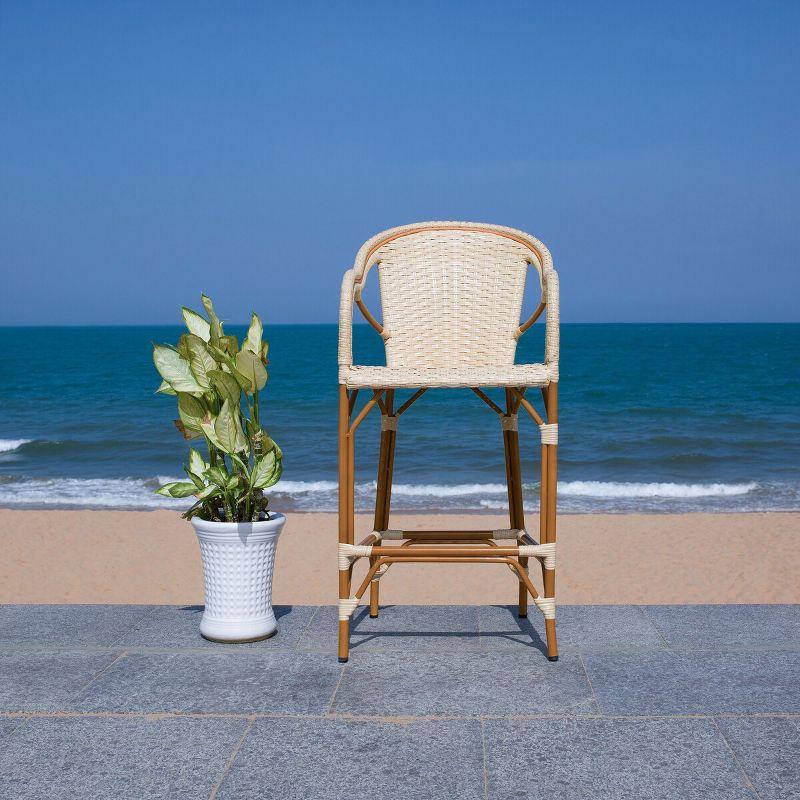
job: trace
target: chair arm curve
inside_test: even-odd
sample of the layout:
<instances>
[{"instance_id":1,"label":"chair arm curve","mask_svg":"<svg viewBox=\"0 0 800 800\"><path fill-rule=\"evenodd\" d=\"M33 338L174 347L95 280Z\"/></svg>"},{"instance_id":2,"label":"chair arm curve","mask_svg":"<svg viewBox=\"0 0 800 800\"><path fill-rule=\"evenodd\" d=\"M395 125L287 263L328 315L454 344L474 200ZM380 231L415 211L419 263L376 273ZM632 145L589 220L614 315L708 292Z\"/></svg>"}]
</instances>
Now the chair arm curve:
<instances>
[{"instance_id":1,"label":"chair arm curve","mask_svg":"<svg viewBox=\"0 0 800 800\"><path fill-rule=\"evenodd\" d=\"M352 346L352 319L354 296L355 273L352 268L344 273L341 288L339 318L338 360L339 366L352 366L353 359Z\"/></svg>"},{"instance_id":2,"label":"chair arm curve","mask_svg":"<svg viewBox=\"0 0 800 800\"><path fill-rule=\"evenodd\" d=\"M559 282L558 275L551 265L548 269L543 270L542 276L543 280L544 298L546 302L545 317L545 363L555 368L557 376L559 358L560 340Z\"/></svg>"}]
</instances>

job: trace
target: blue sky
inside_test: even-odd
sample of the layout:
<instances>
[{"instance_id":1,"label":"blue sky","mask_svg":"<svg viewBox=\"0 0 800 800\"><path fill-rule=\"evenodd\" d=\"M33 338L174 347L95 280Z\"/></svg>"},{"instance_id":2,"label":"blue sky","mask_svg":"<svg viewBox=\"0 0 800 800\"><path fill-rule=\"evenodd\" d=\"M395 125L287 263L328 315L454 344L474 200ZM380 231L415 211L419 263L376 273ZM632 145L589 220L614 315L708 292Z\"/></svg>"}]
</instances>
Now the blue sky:
<instances>
[{"instance_id":1,"label":"blue sky","mask_svg":"<svg viewBox=\"0 0 800 800\"><path fill-rule=\"evenodd\" d=\"M800 3L395 3L1 2L0 14L0 324L142 324L178 321L177 309L207 291L231 320L244 320L252 305L270 322L335 322L340 278L362 241L384 228L426 219L473 219L523 228L549 244L561 276L563 317L569 321L800 321L800 106L798 102Z\"/></svg>"}]
</instances>

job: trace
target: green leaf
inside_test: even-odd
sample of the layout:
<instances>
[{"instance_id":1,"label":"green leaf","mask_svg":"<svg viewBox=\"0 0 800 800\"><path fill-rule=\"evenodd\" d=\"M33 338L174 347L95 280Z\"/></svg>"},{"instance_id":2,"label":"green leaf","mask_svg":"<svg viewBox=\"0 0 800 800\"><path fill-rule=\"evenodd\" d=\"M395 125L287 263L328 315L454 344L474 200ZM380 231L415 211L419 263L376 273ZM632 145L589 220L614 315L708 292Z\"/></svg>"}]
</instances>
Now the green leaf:
<instances>
[{"instance_id":1,"label":"green leaf","mask_svg":"<svg viewBox=\"0 0 800 800\"><path fill-rule=\"evenodd\" d=\"M203 500L221 494L222 490L218 486L214 484L210 484L197 494L198 499Z\"/></svg>"},{"instance_id":2,"label":"green leaf","mask_svg":"<svg viewBox=\"0 0 800 800\"><path fill-rule=\"evenodd\" d=\"M201 401L192 395L184 392L178 392L178 408L180 420L188 433L192 433L198 436L203 433L202 424L203 420L206 414L205 408Z\"/></svg>"},{"instance_id":3,"label":"green leaf","mask_svg":"<svg viewBox=\"0 0 800 800\"><path fill-rule=\"evenodd\" d=\"M227 483L229 476L226 470L220 466L213 466L206 470L202 476L222 489Z\"/></svg>"},{"instance_id":4,"label":"green leaf","mask_svg":"<svg viewBox=\"0 0 800 800\"><path fill-rule=\"evenodd\" d=\"M258 316L253 312L251 316L251 321L246 338L242 346L243 350L248 350L258 357L261 353L263 330L263 326Z\"/></svg>"},{"instance_id":5,"label":"green leaf","mask_svg":"<svg viewBox=\"0 0 800 800\"><path fill-rule=\"evenodd\" d=\"M206 483L198 476L193 473L188 466L184 466L184 470L192 482L198 490L202 490L206 488Z\"/></svg>"},{"instance_id":6,"label":"green leaf","mask_svg":"<svg viewBox=\"0 0 800 800\"><path fill-rule=\"evenodd\" d=\"M212 355L224 369L232 359L229 353L217 346L216 344L209 342L207 346L209 351Z\"/></svg>"},{"instance_id":7,"label":"green leaf","mask_svg":"<svg viewBox=\"0 0 800 800\"><path fill-rule=\"evenodd\" d=\"M247 448L247 442L241 426L239 408L233 409L227 399L223 404L222 408L214 423L214 431L223 451L230 454L237 453Z\"/></svg>"},{"instance_id":8,"label":"green leaf","mask_svg":"<svg viewBox=\"0 0 800 800\"><path fill-rule=\"evenodd\" d=\"M238 340L235 336L229 335L224 335L219 340L219 347L230 356L235 356L239 350Z\"/></svg>"},{"instance_id":9,"label":"green leaf","mask_svg":"<svg viewBox=\"0 0 800 800\"><path fill-rule=\"evenodd\" d=\"M204 434L211 443L212 446L219 450L223 450L222 444L218 439L216 434L214 425L216 418L208 414L203 419L201 423L201 428Z\"/></svg>"},{"instance_id":10,"label":"green leaf","mask_svg":"<svg viewBox=\"0 0 800 800\"><path fill-rule=\"evenodd\" d=\"M208 342L210 338L210 324L206 319L196 312L186 307L182 307L182 312L183 318L189 332L201 338L204 342Z\"/></svg>"},{"instance_id":11,"label":"green leaf","mask_svg":"<svg viewBox=\"0 0 800 800\"><path fill-rule=\"evenodd\" d=\"M205 461L200 453L195 448L190 448L189 455L189 470L198 477L202 477L203 473L209 468L209 464Z\"/></svg>"},{"instance_id":12,"label":"green leaf","mask_svg":"<svg viewBox=\"0 0 800 800\"><path fill-rule=\"evenodd\" d=\"M222 367L232 375L242 390L251 395L253 391L253 385L251 381L237 369L226 364Z\"/></svg>"},{"instance_id":13,"label":"green leaf","mask_svg":"<svg viewBox=\"0 0 800 800\"><path fill-rule=\"evenodd\" d=\"M258 356L248 350L241 350L236 357L236 368L248 381L253 386L259 390L263 388L267 381L267 374L265 369Z\"/></svg>"},{"instance_id":14,"label":"green leaf","mask_svg":"<svg viewBox=\"0 0 800 800\"><path fill-rule=\"evenodd\" d=\"M183 482L172 482L166 484L158 489L155 493L164 496L175 498L183 498L195 494L196 488L193 483Z\"/></svg>"},{"instance_id":15,"label":"green leaf","mask_svg":"<svg viewBox=\"0 0 800 800\"><path fill-rule=\"evenodd\" d=\"M232 475L229 479L227 483L225 489L230 490L235 489L240 483L240 475Z\"/></svg>"},{"instance_id":16,"label":"green leaf","mask_svg":"<svg viewBox=\"0 0 800 800\"><path fill-rule=\"evenodd\" d=\"M155 393L160 393L175 396L177 393L167 381L163 380L157 389Z\"/></svg>"},{"instance_id":17,"label":"green leaf","mask_svg":"<svg viewBox=\"0 0 800 800\"><path fill-rule=\"evenodd\" d=\"M280 459L276 457L275 451L271 451L261 458L257 460L253 468L250 478L250 483L253 488L262 489L267 488L275 484L279 479L282 472L282 465Z\"/></svg>"},{"instance_id":18,"label":"green leaf","mask_svg":"<svg viewBox=\"0 0 800 800\"><path fill-rule=\"evenodd\" d=\"M153 358L155 366L162 378L177 392L188 392L194 394L202 394L203 388L198 383L187 360L181 357L177 351L165 345L154 345Z\"/></svg>"},{"instance_id":19,"label":"green leaf","mask_svg":"<svg viewBox=\"0 0 800 800\"><path fill-rule=\"evenodd\" d=\"M190 351L188 345L187 338L188 334L181 334L175 347L180 356L188 361L190 357Z\"/></svg>"},{"instance_id":20,"label":"green leaf","mask_svg":"<svg viewBox=\"0 0 800 800\"><path fill-rule=\"evenodd\" d=\"M229 400L231 406L235 408L239 407L241 399L241 387L235 378L230 374L221 370L212 370L207 373L211 384L220 396L221 401Z\"/></svg>"},{"instance_id":21,"label":"green leaf","mask_svg":"<svg viewBox=\"0 0 800 800\"><path fill-rule=\"evenodd\" d=\"M208 389L211 385L208 377L208 372L217 369L217 364L215 360L209 352L203 340L199 336L192 334L186 335L186 341L189 351L189 360L192 371L198 382L204 389Z\"/></svg>"},{"instance_id":22,"label":"green leaf","mask_svg":"<svg viewBox=\"0 0 800 800\"><path fill-rule=\"evenodd\" d=\"M222 324L214 311L213 304L210 298L203 294L201 296L201 300L210 320L210 326L209 337L211 342L214 343L223 336Z\"/></svg>"}]
</instances>

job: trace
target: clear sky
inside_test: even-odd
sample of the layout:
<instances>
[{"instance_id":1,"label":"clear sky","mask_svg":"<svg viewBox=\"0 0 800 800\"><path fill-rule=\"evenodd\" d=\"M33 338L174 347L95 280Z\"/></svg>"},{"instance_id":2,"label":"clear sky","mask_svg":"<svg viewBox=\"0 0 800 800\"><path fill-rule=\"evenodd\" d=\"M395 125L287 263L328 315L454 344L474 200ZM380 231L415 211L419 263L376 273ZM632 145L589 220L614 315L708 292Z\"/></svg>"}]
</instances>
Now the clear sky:
<instances>
[{"instance_id":1,"label":"clear sky","mask_svg":"<svg viewBox=\"0 0 800 800\"><path fill-rule=\"evenodd\" d=\"M363 240L384 228L427 219L463 219L500 223L530 231L551 247L562 280L563 316L568 321L800 321L800 3L311 2L0 2L0 324L178 323L177 308L207 291L231 321L244 320L252 305L270 322L335 322L340 278Z\"/></svg>"}]
</instances>

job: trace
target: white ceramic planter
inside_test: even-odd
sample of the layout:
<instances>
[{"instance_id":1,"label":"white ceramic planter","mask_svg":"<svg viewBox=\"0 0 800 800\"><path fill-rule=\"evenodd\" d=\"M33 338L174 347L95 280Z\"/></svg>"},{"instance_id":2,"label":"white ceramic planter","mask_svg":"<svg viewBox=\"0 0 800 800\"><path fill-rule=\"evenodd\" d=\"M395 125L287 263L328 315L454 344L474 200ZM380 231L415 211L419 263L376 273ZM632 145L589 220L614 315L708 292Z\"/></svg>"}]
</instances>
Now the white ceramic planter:
<instances>
[{"instance_id":1,"label":"white ceramic planter","mask_svg":"<svg viewBox=\"0 0 800 800\"><path fill-rule=\"evenodd\" d=\"M203 565L205 589L205 609L200 626L201 635L206 639L223 642L246 642L267 638L275 633L277 625L271 602L273 569L277 541L286 520L283 514L271 512L268 520L251 523L233 523L209 522L195 518L191 520L199 541Z\"/></svg>"}]
</instances>

